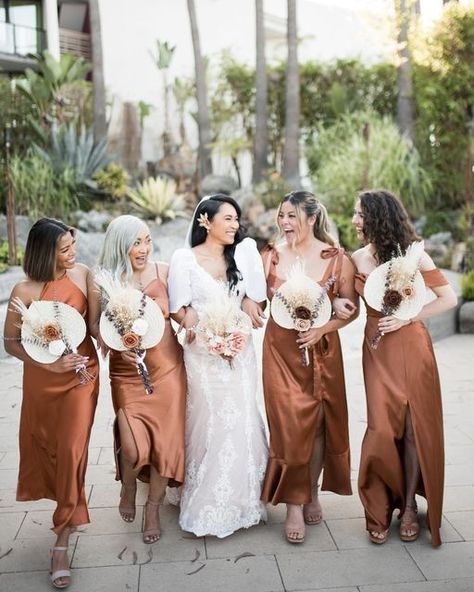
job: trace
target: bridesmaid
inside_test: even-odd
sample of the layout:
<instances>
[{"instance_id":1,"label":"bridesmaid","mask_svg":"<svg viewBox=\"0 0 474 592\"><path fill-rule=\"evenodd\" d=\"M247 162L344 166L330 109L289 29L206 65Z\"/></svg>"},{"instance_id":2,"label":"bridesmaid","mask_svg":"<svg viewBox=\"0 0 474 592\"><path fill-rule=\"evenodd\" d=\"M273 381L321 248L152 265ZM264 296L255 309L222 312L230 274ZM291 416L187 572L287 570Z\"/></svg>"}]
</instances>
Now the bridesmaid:
<instances>
[{"instance_id":1,"label":"bridesmaid","mask_svg":"<svg viewBox=\"0 0 474 592\"><path fill-rule=\"evenodd\" d=\"M182 350L173 332L170 321L167 288L168 265L164 263L151 261L152 243L149 229L146 224L134 216L124 215L113 220L108 227L99 261L100 266L110 271L121 280L138 289L151 298L159 305L166 319L165 332L159 344L146 352L145 362L155 391L151 396L146 394L135 364L135 353L110 351L109 369L113 402L116 416L114 429L117 473L115 478L122 481L119 511L123 521L132 522L135 518L136 479L149 483L148 499L145 505L145 515L143 541L148 544L156 542L160 537L159 511L168 481L182 483L184 474L184 429L186 382ZM94 309L93 333L98 334L100 304L97 291Z\"/></svg>"},{"instance_id":2,"label":"bridesmaid","mask_svg":"<svg viewBox=\"0 0 474 592\"><path fill-rule=\"evenodd\" d=\"M47 498L58 502L53 517L53 530L57 536L51 559L51 581L55 588L67 588L71 581L67 553L70 534L76 526L89 522L84 486L89 438L94 417L98 392L98 362L92 338L88 334L75 354L64 355L52 364L42 364L30 358L21 344L20 331L21 318L11 305L13 299L17 297L28 307L34 300L56 300L72 306L86 317L88 305L88 293L92 286L88 269L83 265L76 263L75 230L54 219L44 218L37 221L30 229L25 250L24 269L27 278L15 285L11 295L5 323L5 350L23 362L23 394L19 434L20 460L17 494L17 501L27 501ZM88 371L95 378L89 383L81 384L75 369L85 363Z\"/></svg>"},{"instance_id":3,"label":"bridesmaid","mask_svg":"<svg viewBox=\"0 0 474 592\"><path fill-rule=\"evenodd\" d=\"M276 504L287 503L285 530L289 543L303 543L305 535L305 523L309 525L319 524L322 520L322 512L318 496L318 479L324 466L322 489L345 495L351 495L350 461L347 409L341 348L337 330L348 322L335 319L320 328L297 334L292 330L282 328L270 317L266 329L263 347L263 381L265 401L270 433L270 456L263 487L262 500ZM338 294L355 303L357 299L353 288L354 272L353 265L342 249L337 248L328 231L328 222L325 207L308 191L296 191L285 195L278 212L278 226L285 239L283 243L266 249L263 255L269 299L284 280L288 271L298 261L304 262L307 275L323 286L332 275L336 280L329 293L331 298ZM311 361L309 366L303 366L300 353L305 346L310 348Z\"/></svg>"},{"instance_id":4,"label":"bridesmaid","mask_svg":"<svg viewBox=\"0 0 474 592\"><path fill-rule=\"evenodd\" d=\"M359 492L365 511L367 528L370 540L378 545L386 542L394 509L399 508L401 516L399 535L402 541L414 541L419 537L420 528L417 518L416 493L425 496L429 505L427 515L433 547L441 544L439 529L441 524L444 472L444 457L442 411L439 378L430 336L422 321L454 307L457 301L456 295L441 272L425 252L419 265L425 283L434 293L436 299L425 305L416 317L406 321L390 316L381 318L380 313L368 307L363 350L363 365L367 403L367 428L362 445L359 479ZM366 245L352 255L357 268L356 290L362 297L366 278L377 266L389 260L399 247L404 251L414 240L419 240L403 206L397 197L385 190L361 192L355 206L353 220L358 238ZM349 316L350 304L344 308L345 300L339 300L334 304L338 315L345 318ZM376 350L371 348L370 341L379 328L384 334Z\"/></svg>"}]
</instances>

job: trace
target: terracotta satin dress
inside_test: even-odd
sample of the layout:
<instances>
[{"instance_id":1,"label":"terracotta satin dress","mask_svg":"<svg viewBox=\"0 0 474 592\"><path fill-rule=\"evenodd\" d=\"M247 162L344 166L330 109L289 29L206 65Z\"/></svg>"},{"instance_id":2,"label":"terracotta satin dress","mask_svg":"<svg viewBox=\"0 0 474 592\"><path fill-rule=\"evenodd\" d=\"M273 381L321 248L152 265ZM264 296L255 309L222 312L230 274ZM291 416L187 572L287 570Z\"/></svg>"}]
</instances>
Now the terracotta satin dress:
<instances>
[{"instance_id":1,"label":"terracotta satin dress","mask_svg":"<svg viewBox=\"0 0 474 592\"><path fill-rule=\"evenodd\" d=\"M90 523L85 496L84 485L88 454L88 445L98 396L98 358L91 338L88 334L78 349L79 354L90 357L86 368L94 377L93 381L84 385L80 384L78 375L74 372L54 373L42 367L25 362L23 376L23 396L21 412L19 441L20 445L20 462L17 495L18 502L47 498L57 501L57 507L53 515L54 533L59 534L68 526L74 526ZM87 300L81 289L66 275L61 279L46 283L39 300L56 300L72 306L85 317L87 312Z\"/></svg>"},{"instance_id":2,"label":"terracotta satin dress","mask_svg":"<svg viewBox=\"0 0 474 592\"><path fill-rule=\"evenodd\" d=\"M311 461L321 413L324 413L324 433L325 441L322 489L345 495L351 495L348 419L342 356L338 332L332 332L324 336L317 345L310 350L311 362L309 366L302 366L301 353L296 343L297 331L282 328L270 317L267 324L263 346L263 383L266 409L270 432L270 454L262 494L262 500L276 504L280 503L303 504L310 503L312 498L311 483ZM344 251L336 248L328 248L322 252L322 257L328 260L328 265L320 284L323 285L333 274L337 280L329 294L331 298L338 292L338 286L341 281L341 270ZM271 301L274 291L284 282L277 275L278 254L272 247L263 252L264 263L271 256L270 271L268 277L268 297Z\"/></svg>"},{"instance_id":3,"label":"terracotta satin dress","mask_svg":"<svg viewBox=\"0 0 474 592\"><path fill-rule=\"evenodd\" d=\"M165 329L163 337L157 346L146 351L145 361L154 390L151 395L147 395L135 365L123 361L119 352L111 351L109 366L113 404L116 414L120 408L125 415L133 435L138 450L138 460L135 468L140 470L138 477L145 482L149 481L150 465L154 466L160 475L179 483L184 480L184 435L186 380L182 349L174 334L169 317L168 291L158 276L144 289L144 293L155 301L160 307L165 317ZM120 481L120 435L116 421L114 428L116 460L116 479Z\"/></svg>"},{"instance_id":4,"label":"terracotta satin dress","mask_svg":"<svg viewBox=\"0 0 474 592\"><path fill-rule=\"evenodd\" d=\"M438 373L430 336L423 322L415 322L383 336L376 350L370 348L370 341L376 332L381 314L367 306L367 318L363 348L363 365L367 404L367 429L363 440L358 483L360 498L365 509L367 530L382 531L389 528L394 508L398 508L403 512L405 504L405 484L403 462L403 439L407 409L410 409L421 473L416 493L424 496L428 503L428 520L433 546L439 546L441 542L439 531L441 523L444 475L444 458L442 405ZM438 287L449 284L442 273L436 269L422 273L427 287ZM356 290L362 297L366 278L366 274L356 274Z\"/></svg>"}]
</instances>

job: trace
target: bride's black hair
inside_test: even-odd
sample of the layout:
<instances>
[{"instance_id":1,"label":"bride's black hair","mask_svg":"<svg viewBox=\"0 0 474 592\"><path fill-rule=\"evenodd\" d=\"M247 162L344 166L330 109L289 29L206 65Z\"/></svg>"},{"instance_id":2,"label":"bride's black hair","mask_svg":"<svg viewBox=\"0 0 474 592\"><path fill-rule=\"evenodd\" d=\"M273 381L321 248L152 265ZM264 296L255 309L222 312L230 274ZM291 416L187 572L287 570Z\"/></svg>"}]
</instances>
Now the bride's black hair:
<instances>
[{"instance_id":1,"label":"bride's black hair","mask_svg":"<svg viewBox=\"0 0 474 592\"><path fill-rule=\"evenodd\" d=\"M191 248L204 243L207 237L207 232L205 228L199 225L198 219L200 215L206 215L210 223L214 217L224 203L230 204L236 211L239 222L239 228L235 236L234 244L224 246L224 256L227 263L226 275L229 283L230 291L242 277L235 261L234 256L236 245L245 238L245 230L240 221L242 213L239 205L234 199L224 194L213 194L207 199L201 202L198 206L195 212L191 232Z\"/></svg>"}]
</instances>

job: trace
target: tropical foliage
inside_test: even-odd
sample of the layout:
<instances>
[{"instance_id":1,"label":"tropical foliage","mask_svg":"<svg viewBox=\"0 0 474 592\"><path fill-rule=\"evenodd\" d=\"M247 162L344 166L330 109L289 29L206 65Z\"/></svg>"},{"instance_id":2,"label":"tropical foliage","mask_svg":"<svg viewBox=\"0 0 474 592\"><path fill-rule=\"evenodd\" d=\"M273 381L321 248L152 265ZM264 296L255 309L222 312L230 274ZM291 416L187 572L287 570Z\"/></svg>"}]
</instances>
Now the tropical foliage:
<instances>
[{"instance_id":1,"label":"tropical foliage","mask_svg":"<svg viewBox=\"0 0 474 592\"><path fill-rule=\"evenodd\" d=\"M136 190L129 190L129 196L135 209L142 215L149 219L153 219L160 224L165 221L184 215L184 201L182 197L177 194L177 186L174 180L168 177L159 176L155 178L150 177L137 185Z\"/></svg>"}]
</instances>

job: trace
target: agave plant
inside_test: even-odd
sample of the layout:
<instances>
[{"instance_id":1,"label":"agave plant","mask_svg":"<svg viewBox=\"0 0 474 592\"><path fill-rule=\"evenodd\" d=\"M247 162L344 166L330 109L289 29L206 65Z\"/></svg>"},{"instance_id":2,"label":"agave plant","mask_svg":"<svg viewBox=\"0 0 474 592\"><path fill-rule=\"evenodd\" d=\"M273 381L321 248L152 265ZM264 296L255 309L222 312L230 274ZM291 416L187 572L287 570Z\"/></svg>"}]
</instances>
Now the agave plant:
<instances>
[{"instance_id":1,"label":"agave plant","mask_svg":"<svg viewBox=\"0 0 474 592\"><path fill-rule=\"evenodd\" d=\"M153 218L159 224L167 220L171 220L184 215L184 201L182 197L176 193L177 186L174 180L168 177L162 176L150 177L137 185L137 190L129 190L129 196L133 204L134 208L147 218Z\"/></svg>"},{"instance_id":2,"label":"agave plant","mask_svg":"<svg viewBox=\"0 0 474 592\"><path fill-rule=\"evenodd\" d=\"M37 154L50 164L54 171L59 174L66 168L73 169L76 183L81 184L88 182L96 172L104 168L110 160L107 154L107 143L106 138L95 144L92 128L81 127L79 134L77 133L76 124L72 122L66 125L59 126L55 125L51 128L50 147L45 149L35 144L34 148Z\"/></svg>"}]
</instances>

